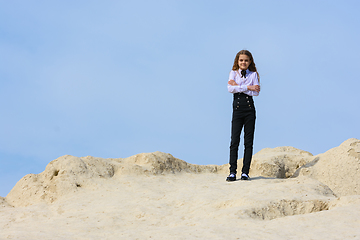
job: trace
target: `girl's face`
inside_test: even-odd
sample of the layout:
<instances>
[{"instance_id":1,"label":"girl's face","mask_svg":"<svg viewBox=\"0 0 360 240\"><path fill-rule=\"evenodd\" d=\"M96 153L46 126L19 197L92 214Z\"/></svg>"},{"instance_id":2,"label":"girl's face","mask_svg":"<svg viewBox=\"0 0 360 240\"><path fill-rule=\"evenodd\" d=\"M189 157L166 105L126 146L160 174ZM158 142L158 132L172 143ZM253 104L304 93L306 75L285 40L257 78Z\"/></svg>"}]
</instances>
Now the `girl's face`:
<instances>
[{"instance_id":1,"label":"girl's face","mask_svg":"<svg viewBox=\"0 0 360 240\"><path fill-rule=\"evenodd\" d=\"M238 64L240 69L243 70L247 70L251 62L250 58L246 55L245 54L241 54L239 55Z\"/></svg>"}]
</instances>

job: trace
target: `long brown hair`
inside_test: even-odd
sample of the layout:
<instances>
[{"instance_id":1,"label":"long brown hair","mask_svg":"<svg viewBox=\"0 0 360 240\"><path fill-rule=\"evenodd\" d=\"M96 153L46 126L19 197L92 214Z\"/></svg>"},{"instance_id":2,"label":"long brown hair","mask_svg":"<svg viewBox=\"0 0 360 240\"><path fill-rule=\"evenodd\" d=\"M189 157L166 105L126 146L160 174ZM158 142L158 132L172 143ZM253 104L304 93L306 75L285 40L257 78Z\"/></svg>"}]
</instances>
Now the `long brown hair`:
<instances>
[{"instance_id":1,"label":"long brown hair","mask_svg":"<svg viewBox=\"0 0 360 240\"><path fill-rule=\"evenodd\" d=\"M246 50L240 50L236 55L232 69L232 70L237 71L239 68L238 62L240 54L241 55L247 55L249 58L251 62L248 68L250 71L255 72L257 73L258 77L258 81L260 82L259 72L258 74L255 63L252 55L250 51Z\"/></svg>"}]
</instances>

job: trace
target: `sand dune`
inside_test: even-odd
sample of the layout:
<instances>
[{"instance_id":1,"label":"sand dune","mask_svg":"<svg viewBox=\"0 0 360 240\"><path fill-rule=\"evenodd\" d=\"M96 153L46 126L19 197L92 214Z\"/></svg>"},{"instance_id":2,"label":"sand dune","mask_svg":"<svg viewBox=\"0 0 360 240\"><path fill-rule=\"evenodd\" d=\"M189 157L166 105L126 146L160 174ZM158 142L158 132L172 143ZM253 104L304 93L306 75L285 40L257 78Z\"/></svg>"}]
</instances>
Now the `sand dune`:
<instances>
[{"instance_id":1,"label":"sand dune","mask_svg":"<svg viewBox=\"0 0 360 240\"><path fill-rule=\"evenodd\" d=\"M26 175L19 181L5 198L0 198L0 239L180 239L360 239L360 141L356 139L349 139L337 147L316 156L304 151L291 147L280 147L272 149L264 149L254 155L250 176L252 181L224 182L228 171L228 164L203 166L191 164L163 152L143 153L127 158L108 159L89 157L63 156L49 163L43 173Z\"/></svg>"}]
</instances>

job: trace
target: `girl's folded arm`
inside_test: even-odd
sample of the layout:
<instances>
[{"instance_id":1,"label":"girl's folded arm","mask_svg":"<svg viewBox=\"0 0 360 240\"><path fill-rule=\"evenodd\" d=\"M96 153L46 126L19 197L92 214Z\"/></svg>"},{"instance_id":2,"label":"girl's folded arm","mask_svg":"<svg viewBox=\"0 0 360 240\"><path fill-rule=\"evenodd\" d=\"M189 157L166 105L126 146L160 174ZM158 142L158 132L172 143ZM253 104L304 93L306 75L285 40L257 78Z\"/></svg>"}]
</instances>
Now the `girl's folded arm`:
<instances>
[{"instance_id":1,"label":"girl's folded arm","mask_svg":"<svg viewBox=\"0 0 360 240\"><path fill-rule=\"evenodd\" d=\"M243 86L236 85L232 85L228 84L228 91L231 93L237 93L244 92L248 90L247 87L248 86L242 85Z\"/></svg>"}]
</instances>

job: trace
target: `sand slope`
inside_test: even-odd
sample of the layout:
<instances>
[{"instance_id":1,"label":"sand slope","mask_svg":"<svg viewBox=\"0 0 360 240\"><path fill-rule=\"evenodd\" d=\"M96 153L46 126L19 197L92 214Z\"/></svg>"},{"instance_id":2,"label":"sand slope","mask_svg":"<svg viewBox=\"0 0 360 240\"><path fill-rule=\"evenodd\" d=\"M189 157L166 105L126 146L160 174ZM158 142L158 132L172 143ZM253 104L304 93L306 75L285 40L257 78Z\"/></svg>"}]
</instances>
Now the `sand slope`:
<instances>
[{"instance_id":1,"label":"sand slope","mask_svg":"<svg viewBox=\"0 0 360 240\"><path fill-rule=\"evenodd\" d=\"M359 193L360 175L360 140L350 138L338 147L316 156L304 151L290 147L282 147L271 149L265 149L255 154L251 171L252 181L225 182L228 169L228 165L217 166L213 165L205 166L189 164L168 154L159 152L139 154L128 158L108 159L85 157L63 156L49 163L44 172L36 175L30 174L21 179L5 198L0 198L0 239L169 239L355 239L360 239L360 197Z\"/></svg>"},{"instance_id":2,"label":"sand slope","mask_svg":"<svg viewBox=\"0 0 360 240\"><path fill-rule=\"evenodd\" d=\"M349 139L341 144L340 146L332 149L322 154L315 156L311 163L300 168L295 175L296 176L300 175L309 176L318 180L329 186L333 190L336 195L340 196L360 194L360 141L356 139Z\"/></svg>"}]
</instances>

